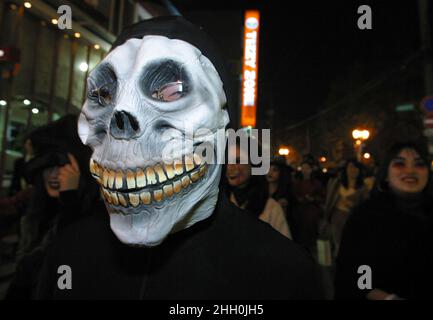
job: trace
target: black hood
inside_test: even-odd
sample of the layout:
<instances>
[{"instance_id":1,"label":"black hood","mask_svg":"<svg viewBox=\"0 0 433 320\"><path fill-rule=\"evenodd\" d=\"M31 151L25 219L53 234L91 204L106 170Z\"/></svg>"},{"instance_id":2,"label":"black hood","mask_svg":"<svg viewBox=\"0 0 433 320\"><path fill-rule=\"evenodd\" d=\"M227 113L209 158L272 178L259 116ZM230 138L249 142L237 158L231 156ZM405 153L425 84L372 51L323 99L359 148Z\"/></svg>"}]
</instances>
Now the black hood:
<instances>
[{"instance_id":1,"label":"black hood","mask_svg":"<svg viewBox=\"0 0 433 320\"><path fill-rule=\"evenodd\" d=\"M78 135L77 128L78 117L74 115L67 115L58 120L38 128L33 131L29 136L34 149L34 157L25 165L25 176L28 182L32 183L37 175L41 173L43 169L55 166L62 166L69 163L67 153L71 153L76 159L82 174L88 174L89 170L89 162L92 151L89 147L82 144Z\"/></svg>"},{"instance_id":2,"label":"black hood","mask_svg":"<svg viewBox=\"0 0 433 320\"><path fill-rule=\"evenodd\" d=\"M211 38L204 32L203 28L193 24L179 16L163 16L141 21L125 28L117 38L112 46L111 51L118 46L124 44L127 40L136 38L139 39L149 35L155 35L164 36L168 38L182 40L192 45L200 50L202 54L210 60L216 69L223 83L225 95L226 93L227 103L226 107L231 120L233 118L230 111L233 106L230 106L232 94L230 77L227 71L226 63L219 50Z\"/></svg>"}]
</instances>

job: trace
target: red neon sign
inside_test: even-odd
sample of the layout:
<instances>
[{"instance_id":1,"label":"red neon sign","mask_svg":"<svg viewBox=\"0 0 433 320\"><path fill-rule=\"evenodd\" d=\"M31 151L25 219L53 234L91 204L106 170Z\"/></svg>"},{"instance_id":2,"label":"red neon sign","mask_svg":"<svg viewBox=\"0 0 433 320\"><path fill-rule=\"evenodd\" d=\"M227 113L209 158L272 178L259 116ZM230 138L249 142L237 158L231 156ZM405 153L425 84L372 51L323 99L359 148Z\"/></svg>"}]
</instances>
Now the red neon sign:
<instances>
[{"instance_id":1,"label":"red neon sign","mask_svg":"<svg viewBox=\"0 0 433 320\"><path fill-rule=\"evenodd\" d=\"M255 127L256 123L257 94L258 92L257 88L258 70L258 51L259 31L260 13L256 10L249 10L245 12L244 35L244 51L243 60L242 83L242 95L241 102L242 100L241 115L241 126L244 127L248 126Z\"/></svg>"}]
</instances>

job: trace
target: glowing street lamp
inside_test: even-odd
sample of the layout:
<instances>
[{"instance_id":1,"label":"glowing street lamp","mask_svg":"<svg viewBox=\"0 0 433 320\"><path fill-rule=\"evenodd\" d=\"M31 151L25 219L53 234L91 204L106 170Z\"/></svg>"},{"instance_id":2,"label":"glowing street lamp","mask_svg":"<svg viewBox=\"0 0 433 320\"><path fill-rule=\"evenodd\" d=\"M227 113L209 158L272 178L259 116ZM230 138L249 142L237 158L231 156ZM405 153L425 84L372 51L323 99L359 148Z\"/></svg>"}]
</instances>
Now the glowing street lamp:
<instances>
[{"instance_id":1,"label":"glowing street lamp","mask_svg":"<svg viewBox=\"0 0 433 320\"><path fill-rule=\"evenodd\" d=\"M369 138L370 134L371 133L367 130L362 130L356 129L352 131L352 137L356 140L367 140Z\"/></svg>"},{"instance_id":2,"label":"glowing street lamp","mask_svg":"<svg viewBox=\"0 0 433 320\"><path fill-rule=\"evenodd\" d=\"M290 150L288 148L284 147L280 147L278 153L280 154L278 155L284 156L288 156L290 152Z\"/></svg>"},{"instance_id":3,"label":"glowing street lamp","mask_svg":"<svg viewBox=\"0 0 433 320\"><path fill-rule=\"evenodd\" d=\"M354 129L352 132L352 136L355 141L355 149L357 152L357 157L359 162L361 159L362 152L363 146L363 141L367 140L370 136L370 134L369 130L363 129ZM369 159L367 158L363 157L366 159Z\"/></svg>"},{"instance_id":4,"label":"glowing street lamp","mask_svg":"<svg viewBox=\"0 0 433 320\"><path fill-rule=\"evenodd\" d=\"M80 71L85 72L87 71L89 67L87 63L83 62L79 65L79 67Z\"/></svg>"}]
</instances>

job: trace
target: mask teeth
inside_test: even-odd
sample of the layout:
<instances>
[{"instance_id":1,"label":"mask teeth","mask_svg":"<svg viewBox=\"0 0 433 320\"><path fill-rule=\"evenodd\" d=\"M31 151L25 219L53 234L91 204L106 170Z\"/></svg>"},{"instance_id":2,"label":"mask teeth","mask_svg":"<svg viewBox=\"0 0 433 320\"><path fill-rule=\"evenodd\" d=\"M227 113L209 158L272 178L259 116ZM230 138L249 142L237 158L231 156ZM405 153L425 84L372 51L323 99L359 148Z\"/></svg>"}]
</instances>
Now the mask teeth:
<instances>
[{"instance_id":1,"label":"mask teeth","mask_svg":"<svg viewBox=\"0 0 433 320\"><path fill-rule=\"evenodd\" d=\"M130 193L129 195L129 199L130 203L133 207L137 207L140 203L139 195L138 194Z\"/></svg>"},{"instance_id":2,"label":"mask teeth","mask_svg":"<svg viewBox=\"0 0 433 320\"><path fill-rule=\"evenodd\" d=\"M142 192L141 191L140 196L141 203L146 205L151 204L152 200L151 201L151 196L150 192Z\"/></svg>"},{"instance_id":3,"label":"mask teeth","mask_svg":"<svg viewBox=\"0 0 433 320\"><path fill-rule=\"evenodd\" d=\"M184 157L185 169L188 173L189 172L193 170L195 166L194 162L193 157L192 155L187 155Z\"/></svg>"},{"instance_id":4,"label":"mask teeth","mask_svg":"<svg viewBox=\"0 0 433 320\"><path fill-rule=\"evenodd\" d=\"M123 186L123 176L122 171L118 170L116 171L115 180L115 188L117 189L121 189Z\"/></svg>"},{"instance_id":5,"label":"mask teeth","mask_svg":"<svg viewBox=\"0 0 433 320\"><path fill-rule=\"evenodd\" d=\"M196 182L204 175L207 170L205 164L188 175L173 181L174 182L163 185L162 189L156 189L152 191L121 193L114 191L112 191L102 188L102 193L106 202L115 206L132 207L137 207L140 205L148 205L154 202L159 203L174 196L176 194L188 188L191 184Z\"/></svg>"},{"instance_id":6,"label":"mask teeth","mask_svg":"<svg viewBox=\"0 0 433 320\"><path fill-rule=\"evenodd\" d=\"M135 170L128 169L124 171L120 170L113 170L103 167L91 158L90 163L90 171L101 186L102 195L106 202L115 206L132 207L137 207L140 205L148 205L154 202L159 203L174 196L187 188L192 184L197 182L204 176L207 171L207 164L196 154L184 156L184 162L176 160L171 163L159 164L143 169L139 168ZM151 187L147 190L137 191L137 188L144 188ZM159 184L162 186L152 190L152 186L155 186ZM132 190L129 193L127 189Z\"/></svg>"},{"instance_id":7,"label":"mask teeth","mask_svg":"<svg viewBox=\"0 0 433 320\"><path fill-rule=\"evenodd\" d=\"M113 189L114 185L115 178L116 174L114 170L109 170L108 181L108 188Z\"/></svg>"},{"instance_id":8,"label":"mask teeth","mask_svg":"<svg viewBox=\"0 0 433 320\"><path fill-rule=\"evenodd\" d=\"M166 164L164 165L165 171L167 175L168 179L172 180L175 176L175 171L173 161L172 163Z\"/></svg>"},{"instance_id":9,"label":"mask teeth","mask_svg":"<svg viewBox=\"0 0 433 320\"><path fill-rule=\"evenodd\" d=\"M167 179L167 178L161 165L158 164L154 166L154 169L158 177L158 179L159 183L163 183L168 180Z\"/></svg>"},{"instance_id":10,"label":"mask teeth","mask_svg":"<svg viewBox=\"0 0 433 320\"><path fill-rule=\"evenodd\" d=\"M181 160L174 160L174 170L176 175L178 176L182 175L184 171L183 164Z\"/></svg>"},{"instance_id":11,"label":"mask teeth","mask_svg":"<svg viewBox=\"0 0 433 320\"><path fill-rule=\"evenodd\" d=\"M127 184L127 188L130 189L134 189L136 188L136 184L135 175L131 170L127 170L126 178Z\"/></svg>"},{"instance_id":12,"label":"mask teeth","mask_svg":"<svg viewBox=\"0 0 433 320\"><path fill-rule=\"evenodd\" d=\"M164 198L163 195L163 191L160 189L156 189L158 190L154 190L153 196L154 194L154 198L157 202L161 202Z\"/></svg>"},{"instance_id":13,"label":"mask teeth","mask_svg":"<svg viewBox=\"0 0 433 320\"><path fill-rule=\"evenodd\" d=\"M144 171L140 169L137 169L136 177L137 187L140 188L145 187L146 185L146 177Z\"/></svg>"}]
</instances>

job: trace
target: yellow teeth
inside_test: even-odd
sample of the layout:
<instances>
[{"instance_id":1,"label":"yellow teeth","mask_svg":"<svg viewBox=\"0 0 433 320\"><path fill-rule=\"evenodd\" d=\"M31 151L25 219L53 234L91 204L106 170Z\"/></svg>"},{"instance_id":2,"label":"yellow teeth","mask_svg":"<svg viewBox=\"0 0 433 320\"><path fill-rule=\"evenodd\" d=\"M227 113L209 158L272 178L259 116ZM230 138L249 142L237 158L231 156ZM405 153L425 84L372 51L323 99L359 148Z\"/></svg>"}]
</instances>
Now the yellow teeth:
<instances>
[{"instance_id":1,"label":"yellow teeth","mask_svg":"<svg viewBox=\"0 0 433 320\"><path fill-rule=\"evenodd\" d=\"M140 169L138 169L136 179L138 189L146 186L146 178L144 172Z\"/></svg>"},{"instance_id":2,"label":"yellow teeth","mask_svg":"<svg viewBox=\"0 0 433 320\"><path fill-rule=\"evenodd\" d=\"M181 183L181 181L177 180L178 181L174 181L173 186L174 191L175 193L179 193L180 192L182 188Z\"/></svg>"},{"instance_id":3,"label":"yellow teeth","mask_svg":"<svg viewBox=\"0 0 433 320\"><path fill-rule=\"evenodd\" d=\"M122 194L118 194L119 203L124 207L127 207L128 206L127 202L125 198Z\"/></svg>"},{"instance_id":4,"label":"yellow teeth","mask_svg":"<svg viewBox=\"0 0 433 320\"><path fill-rule=\"evenodd\" d=\"M108 186L108 172L109 171L105 170L103 172L103 186L106 187Z\"/></svg>"},{"instance_id":5,"label":"yellow teeth","mask_svg":"<svg viewBox=\"0 0 433 320\"><path fill-rule=\"evenodd\" d=\"M173 196L173 187L170 183L170 185L165 185L163 188L164 193L165 197L169 197Z\"/></svg>"},{"instance_id":6,"label":"yellow teeth","mask_svg":"<svg viewBox=\"0 0 433 320\"><path fill-rule=\"evenodd\" d=\"M89 166L91 172L99 184L102 186L101 191L106 202L115 206L132 207L137 207L140 205L149 205L154 201L158 203L174 196L198 181L204 176L207 170L207 164L196 154L184 156L184 161L176 160L168 164L156 164L152 167L122 170L113 170L99 165L95 160L91 159Z\"/></svg>"},{"instance_id":7,"label":"yellow teeth","mask_svg":"<svg viewBox=\"0 0 433 320\"><path fill-rule=\"evenodd\" d=\"M190 178L187 176L183 177L181 180L182 186L183 188L187 188L191 182Z\"/></svg>"},{"instance_id":8,"label":"yellow teeth","mask_svg":"<svg viewBox=\"0 0 433 320\"><path fill-rule=\"evenodd\" d=\"M111 170L109 171L108 182L108 188L113 188L115 179L115 172Z\"/></svg>"},{"instance_id":9,"label":"yellow teeth","mask_svg":"<svg viewBox=\"0 0 433 320\"><path fill-rule=\"evenodd\" d=\"M165 170L167 174L168 179L172 180L175 176L175 172L173 167L173 163L169 164L165 164Z\"/></svg>"},{"instance_id":10,"label":"yellow teeth","mask_svg":"<svg viewBox=\"0 0 433 320\"><path fill-rule=\"evenodd\" d=\"M96 169L96 165L93 159L90 159L89 168L90 168L90 172L95 175L98 175Z\"/></svg>"},{"instance_id":11,"label":"yellow teeth","mask_svg":"<svg viewBox=\"0 0 433 320\"><path fill-rule=\"evenodd\" d=\"M106 201L110 203L111 203L111 197L110 193L107 191L108 190L102 189L103 195Z\"/></svg>"},{"instance_id":12,"label":"yellow teeth","mask_svg":"<svg viewBox=\"0 0 433 320\"><path fill-rule=\"evenodd\" d=\"M148 185L157 184L157 182L155 172L152 168L147 168L146 171L147 181Z\"/></svg>"},{"instance_id":13,"label":"yellow teeth","mask_svg":"<svg viewBox=\"0 0 433 320\"><path fill-rule=\"evenodd\" d=\"M140 198L143 204L150 204L151 202L151 197L150 192L144 192L140 193Z\"/></svg>"},{"instance_id":14,"label":"yellow teeth","mask_svg":"<svg viewBox=\"0 0 433 320\"><path fill-rule=\"evenodd\" d=\"M118 198L117 193L113 192L112 194L111 192L111 198L112 204L116 205L116 207L119 203L119 202Z\"/></svg>"},{"instance_id":15,"label":"yellow teeth","mask_svg":"<svg viewBox=\"0 0 433 320\"><path fill-rule=\"evenodd\" d=\"M199 176L202 177L203 177L207 170L207 166L205 165L201 167L200 166L199 172Z\"/></svg>"},{"instance_id":16,"label":"yellow teeth","mask_svg":"<svg viewBox=\"0 0 433 320\"><path fill-rule=\"evenodd\" d=\"M197 170L191 173L191 180L194 182L198 181L200 177L199 174L199 170Z\"/></svg>"},{"instance_id":17,"label":"yellow teeth","mask_svg":"<svg viewBox=\"0 0 433 320\"><path fill-rule=\"evenodd\" d=\"M185 167L187 172L188 172L194 169L195 166L193 161L193 157L189 156L185 156Z\"/></svg>"},{"instance_id":18,"label":"yellow teeth","mask_svg":"<svg viewBox=\"0 0 433 320\"><path fill-rule=\"evenodd\" d=\"M167 178L161 166L160 165L156 165L154 168L155 171L158 177L158 179L159 183L163 183L163 182L167 181Z\"/></svg>"},{"instance_id":19,"label":"yellow teeth","mask_svg":"<svg viewBox=\"0 0 433 320\"><path fill-rule=\"evenodd\" d=\"M127 171L126 177L127 183L127 188L129 189L133 189L137 186L136 185L134 174L132 171L128 170Z\"/></svg>"},{"instance_id":20,"label":"yellow teeth","mask_svg":"<svg viewBox=\"0 0 433 320\"><path fill-rule=\"evenodd\" d=\"M123 175L121 171L117 171L116 173L115 180L115 188L117 189L121 189L123 186Z\"/></svg>"},{"instance_id":21,"label":"yellow teeth","mask_svg":"<svg viewBox=\"0 0 433 320\"><path fill-rule=\"evenodd\" d=\"M133 207L137 207L138 206L140 202L139 199L139 195L131 193L129 195L129 200L131 204Z\"/></svg>"},{"instance_id":22,"label":"yellow teeth","mask_svg":"<svg viewBox=\"0 0 433 320\"><path fill-rule=\"evenodd\" d=\"M161 202L163 199L163 194L162 190L158 189L159 190L155 190L154 193L154 197L157 202Z\"/></svg>"},{"instance_id":23,"label":"yellow teeth","mask_svg":"<svg viewBox=\"0 0 433 320\"><path fill-rule=\"evenodd\" d=\"M183 164L181 160L174 160L174 166L175 174L178 175L182 175L184 171L183 166Z\"/></svg>"}]
</instances>

